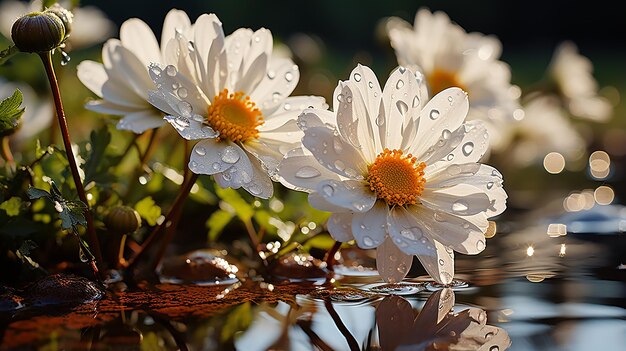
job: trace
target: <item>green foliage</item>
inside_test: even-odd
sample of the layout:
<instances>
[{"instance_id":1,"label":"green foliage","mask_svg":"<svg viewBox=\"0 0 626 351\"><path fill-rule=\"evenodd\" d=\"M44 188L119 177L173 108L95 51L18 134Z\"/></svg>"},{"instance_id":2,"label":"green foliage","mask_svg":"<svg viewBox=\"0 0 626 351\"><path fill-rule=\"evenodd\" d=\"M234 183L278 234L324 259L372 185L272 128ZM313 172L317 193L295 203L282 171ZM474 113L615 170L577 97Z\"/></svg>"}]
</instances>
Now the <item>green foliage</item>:
<instances>
[{"instance_id":1,"label":"green foliage","mask_svg":"<svg viewBox=\"0 0 626 351\"><path fill-rule=\"evenodd\" d=\"M328 250L334 245L335 241L330 235L323 233L325 234L318 234L306 241L306 244L303 246L304 250L308 251L313 248L324 250Z\"/></svg>"},{"instance_id":2,"label":"green foliage","mask_svg":"<svg viewBox=\"0 0 626 351\"><path fill-rule=\"evenodd\" d=\"M25 108L20 108L23 98L21 91L17 88L14 93L9 97L0 102L0 137L13 134L18 128L20 123L20 119L24 112Z\"/></svg>"},{"instance_id":3,"label":"green foliage","mask_svg":"<svg viewBox=\"0 0 626 351\"><path fill-rule=\"evenodd\" d=\"M208 235L208 239L211 243L216 240L225 227L232 219L234 217L232 213L222 210L218 210L213 212L207 221L206 225L209 230Z\"/></svg>"},{"instance_id":4,"label":"green foliage","mask_svg":"<svg viewBox=\"0 0 626 351\"><path fill-rule=\"evenodd\" d=\"M151 226L157 225L157 220L161 215L161 209L149 195L135 204L134 208L147 223Z\"/></svg>"},{"instance_id":5,"label":"green foliage","mask_svg":"<svg viewBox=\"0 0 626 351\"><path fill-rule=\"evenodd\" d=\"M90 141L85 163L82 167L85 173L85 178L84 183L87 184L94 182L101 186L108 186L115 181L115 173L108 171L120 162L122 156L117 155L115 156L105 154L107 149L111 142L111 134L106 126L104 126L99 129L92 131L90 135Z\"/></svg>"},{"instance_id":6,"label":"green foliage","mask_svg":"<svg viewBox=\"0 0 626 351\"><path fill-rule=\"evenodd\" d=\"M42 189L34 188L29 188L27 192L28 195L31 200L46 198L53 203L55 209L59 214L61 221L61 225L63 229L76 229L78 225L86 226L87 224L83 213L87 207L86 205L79 200L68 200L63 197L60 190L53 181L51 184L51 191L49 192Z\"/></svg>"},{"instance_id":7,"label":"green foliage","mask_svg":"<svg viewBox=\"0 0 626 351\"><path fill-rule=\"evenodd\" d=\"M6 62L13 56L19 52L20 52L18 48L14 45L10 45L9 47L4 50L0 51L0 65L2 65Z\"/></svg>"},{"instance_id":8,"label":"green foliage","mask_svg":"<svg viewBox=\"0 0 626 351\"><path fill-rule=\"evenodd\" d=\"M32 250L38 247L36 243L30 240L25 240L20 247L16 252L16 256L31 269L39 268L39 264L33 260L30 256Z\"/></svg>"},{"instance_id":9,"label":"green foliage","mask_svg":"<svg viewBox=\"0 0 626 351\"><path fill-rule=\"evenodd\" d=\"M254 213L254 210L250 204L244 200L241 196L236 190L229 188L224 189L216 185L215 189L217 196L233 208L234 212L241 221L246 222L250 221Z\"/></svg>"},{"instance_id":10,"label":"green foliage","mask_svg":"<svg viewBox=\"0 0 626 351\"><path fill-rule=\"evenodd\" d=\"M227 316L226 320L225 320L220 334L220 338L222 342L232 339L236 332L245 330L249 327L252 322L253 318L253 313L250 302L246 302L234 308Z\"/></svg>"},{"instance_id":11,"label":"green foliage","mask_svg":"<svg viewBox=\"0 0 626 351\"><path fill-rule=\"evenodd\" d=\"M7 214L8 216L13 217L18 216L20 212L22 206L22 202L21 198L17 197L11 197L11 198L5 201L0 204L0 209L4 210Z\"/></svg>"}]
</instances>

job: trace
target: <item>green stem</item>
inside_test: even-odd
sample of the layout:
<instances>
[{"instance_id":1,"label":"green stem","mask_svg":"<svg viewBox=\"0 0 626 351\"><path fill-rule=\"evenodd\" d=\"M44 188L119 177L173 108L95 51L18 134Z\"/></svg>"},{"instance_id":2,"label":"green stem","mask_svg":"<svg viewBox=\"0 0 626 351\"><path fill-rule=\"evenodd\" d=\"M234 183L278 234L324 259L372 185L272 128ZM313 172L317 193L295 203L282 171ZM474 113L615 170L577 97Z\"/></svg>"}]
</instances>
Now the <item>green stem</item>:
<instances>
[{"instance_id":1,"label":"green stem","mask_svg":"<svg viewBox=\"0 0 626 351\"><path fill-rule=\"evenodd\" d=\"M160 232L168 226L173 226L174 219L182 213L182 206L189 195L192 187L197 179L198 175L192 172L190 179L185 179L175 200L170 210L162 223L155 227L150 234L142 244L138 252L127 261L127 269L132 270L143 256L144 256L150 247L156 242L155 240L158 236ZM154 266L155 268L158 264L158 261Z\"/></svg>"},{"instance_id":2,"label":"green stem","mask_svg":"<svg viewBox=\"0 0 626 351\"><path fill-rule=\"evenodd\" d=\"M251 220L246 220L248 221L244 221L244 224L253 249L253 254L259 259L261 264L264 269L266 269L268 265L267 260L259 255L259 249L260 243L258 239L256 230L255 230Z\"/></svg>"},{"instance_id":3,"label":"green stem","mask_svg":"<svg viewBox=\"0 0 626 351\"><path fill-rule=\"evenodd\" d=\"M95 262L94 266L97 267L98 263L102 263L102 256L98 239L96 234L93 217L85 191L79 175L77 164L73 154L71 144L67 122L63 107L59 88L52 61L52 56L50 51L40 54L51 88L59 124L62 136L66 154L74 182L78 193L79 199L87 206L84 213L87 223L87 231L89 239L89 245L93 250L95 257Z\"/></svg>"}]
</instances>

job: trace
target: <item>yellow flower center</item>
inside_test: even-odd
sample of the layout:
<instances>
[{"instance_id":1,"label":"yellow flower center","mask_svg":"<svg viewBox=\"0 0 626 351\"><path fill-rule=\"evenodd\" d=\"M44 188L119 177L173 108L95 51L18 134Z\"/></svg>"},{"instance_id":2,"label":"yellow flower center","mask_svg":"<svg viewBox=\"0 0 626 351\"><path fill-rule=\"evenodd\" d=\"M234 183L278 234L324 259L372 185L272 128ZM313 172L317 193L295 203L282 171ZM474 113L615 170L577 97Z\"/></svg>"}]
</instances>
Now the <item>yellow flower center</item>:
<instances>
[{"instance_id":1,"label":"yellow flower center","mask_svg":"<svg viewBox=\"0 0 626 351\"><path fill-rule=\"evenodd\" d=\"M240 91L229 94L228 90L224 89L220 94L214 97L212 104L208 107L207 123L214 129L220 133L218 139L223 139L235 142L244 142L248 140L258 138L258 132L257 128L263 123L263 117L261 112L245 93Z\"/></svg>"},{"instance_id":2,"label":"yellow flower center","mask_svg":"<svg viewBox=\"0 0 626 351\"><path fill-rule=\"evenodd\" d=\"M417 204L425 184L424 169L427 165L423 162L417 162L417 159L410 154L404 155L401 150L393 150L385 149L369 167L367 179L371 190L376 193L378 198L386 201L388 205L392 206L397 205Z\"/></svg>"},{"instance_id":3,"label":"yellow flower center","mask_svg":"<svg viewBox=\"0 0 626 351\"><path fill-rule=\"evenodd\" d=\"M448 88L453 87L458 87L465 91L468 91L464 86L459 83L457 76L454 72L451 72L439 69L435 69L431 74L427 76L427 80L431 91L431 95L433 96L442 91Z\"/></svg>"}]
</instances>

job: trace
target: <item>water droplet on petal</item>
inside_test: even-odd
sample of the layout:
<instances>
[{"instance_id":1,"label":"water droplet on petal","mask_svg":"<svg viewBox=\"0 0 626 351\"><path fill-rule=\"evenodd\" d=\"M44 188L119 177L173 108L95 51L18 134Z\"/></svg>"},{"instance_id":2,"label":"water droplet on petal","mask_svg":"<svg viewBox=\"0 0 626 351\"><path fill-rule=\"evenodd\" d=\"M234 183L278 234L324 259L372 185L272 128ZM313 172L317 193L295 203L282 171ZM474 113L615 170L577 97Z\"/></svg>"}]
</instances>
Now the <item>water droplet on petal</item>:
<instances>
[{"instance_id":1,"label":"water droplet on petal","mask_svg":"<svg viewBox=\"0 0 626 351\"><path fill-rule=\"evenodd\" d=\"M453 97L452 96L448 96L447 100L451 103L453 102Z\"/></svg>"},{"instance_id":2,"label":"water droplet on petal","mask_svg":"<svg viewBox=\"0 0 626 351\"><path fill-rule=\"evenodd\" d=\"M185 98L188 96L188 92L186 88L182 87L177 90L177 93L179 97L184 99Z\"/></svg>"},{"instance_id":3,"label":"water droplet on petal","mask_svg":"<svg viewBox=\"0 0 626 351\"><path fill-rule=\"evenodd\" d=\"M194 149L197 154L201 156L202 156L206 155L206 151L205 147L199 146Z\"/></svg>"},{"instance_id":4,"label":"water droplet on petal","mask_svg":"<svg viewBox=\"0 0 626 351\"><path fill-rule=\"evenodd\" d=\"M451 161L454 159L454 154L450 153L452 154L449 154L446 158L446 160Z\"/></svg>"},{"instance_id":5,"label":"water droplet on petal","mask_svg":"<svg viewBox=\"0 0 626 351\"><path fill-rule=\"evenodd\" d=\"M401 89L404 85L404 81L401 79L399 79L396 84L396 89Z\"/></svg>"},{"instance_id":6,"label":"water droplet on petal","mask_svg":"<svg viewBox=\"0 0 626 351\"><path fill-rule=\"evenodd\" d=\"M489 350L490 351L497 351L501 350L499 348L499 346L495 345L496 346L492 346Z\"/></svg>"},{"instance_id":7,"label":"water droplet on petal","mask_svg":"<svg viewBox=\"0 0 626 351\"><path fill-rule=\"evenodd\" d=\"M273 79L276 77L276 72L272 70L269 70L267 73L267 77L272 80Z\"/></svg>"},{"instance_id":8,"label":"water droplet on petal","mask_svg":"<svg viewBox=\"0 0 626 351\"><path fill-rule=\"evenodd\" d=\"M435 120L440 117L440 112L438 110L434 109L432 111L431 109L429 116L431 120Z\"/></svg>"},{"instance_id":9,"label":"water droplet on petal","mask_svg":"<svg viewBox=\"0 0 626 351\"><path fill-rule=\"evenodd\" d=\"M413 108L417 108L419 106L420 102L420 100L418 96L417 95L413 98L412 102L412 106Z\"/></svg>"},{"instance_id":10,"label":"water droplet on petal","mask_svg":"<svg viewBox=\"0 0 626 351\"><path fill-rule=\"evenodd\" d=\"M373 88L374 86L373 82L369 81L371 82L368 82L368 84L369 88Z\"/></svg>"},{"instance_id":11,"label":"water droplet on petal","mask_svg":"<svg viewBox=\"0 0 626 351\"><path fill-rule=\"evenodd\" d=\"M329 197L333 195L335 190L333 186L328 184L327 184L322 187L322 191L324 195L324 196Z\"/></svg>"},{"instance_id":12,"label":"water droplet on petal","mask_svg":"<svg viewBox=\"0 0 626 351\"><path fill-rule=\"evenodd\" d=\"M481 251L485 249L485 242L483 240L479 240L476 244L476 246L477 250Z\"/></svg>"},{"instance_id":13,"label":"water droplet on petal","mask_svg":"<svg viewBox=\"0 0 626 351\"><path fill-rule=\"evenodd\" d=\"M459 200L460 201L456 201L452 206L452 210L457 213L462 213L468 210L469 209L468 205L465 201Z\"/></svg>"},{"instance_id":14,"label":"water droplet on petal","mask_svg":"<svg viewBox=\"0 0 626 351\"><path fill-rule=\"evenodd\" d=\"M468 142L464 144L462 148L463 153L465 156L469 156L473 151L474 150L474 146L473 142Z\"/></svg>"},{"instance_id":15,"label":"water droplet on petal","mask_svg":"<svg viewBox=\"0 0 626 351\"><path fill-rule=\"evenodd\" d=\"M239 152L237 152L236 148L232 146L227 146L223 151L221 157L222 161L228 163L232 164L237 162L240 158L240 156Z\"/></svg>"},{"instance_id":16,"label":"water droplet on petal","mask_svg":"<svg viewBox=\"0 0 626 351\"><path fill-rule=\"evenodd\" d=\"M340 160L336 160L334 163L335 168L340 171L344 171L345 167L345 163L344 162Z\"/></svg>"},{"instance_id":17,"label":"water droplet on petal","mask_svg":"<svg viewBox=\"0 0 626 351\"><path fill-rule=\"evenodd\" d=\"M321 175L321 174L317 169L310 166L304 166L299 169L296 172L295 176L298 178L304 179L308 179L316 177Z\"/></svg>"},{"instance_id":18,"label":"water droplet on petal","mask_svg":"<svg viewBox=\"0 0 626 351\"><path fill-rule=\"evenodd\" d=\"M489 190L493 188L494 184L494 182L488 182L486 186Z\"/></svg>"},{"instance_id":19,"label":"water droplet on petal","mask_svg":"<svg viewBox=\"0 0 626 351\"><path fill-rule=\"evenodd\" d=\"M445 263L446 262L442 259L440 259L438 260L439 264L439 265L443 266Z\"/></svg>"},{"instance_id":20,"label":"water droplet on petal","mask_svg":"<svg viewBox=\"0 0 626 351\"><path fill-rule=\"evenodd\" d=\"M408 107L406 103L404 101L400 100L399 99L396 103L396 106L399 112L403 115L408 111Z\"/></svg>"},{"instance_id":21,"label":"water droplet on petal","mask_svg":"<svg viewBox=\"0 0 626 351\"><path fill-rule=\"evenodd\" d=\"M177 105L181 115L184 117L188 118L191 117L191 116L193 109L192 105L186 101L180 101Z\"/></svg>"},{"instance_id":22,"label":"water droplet on petal","mask_svg":"<svg viewBox=\"0 0 626 351\"><path fill-rule=\"evenodd\" d=\"M190 164L190 168L196 168L198 165L199 164L195 161L191 161Z\"/></svg>"},{"instance_id":23,"label":"water droplet on petal","mask_svg":"<svg viewBox=\"0 0 626 351\"><path fill-rule=\"evenodd\" d=\"M168 65L165 70L167 75L171 77L172 77L176 76L177 72L176 67L172 65Z\"/></svg>"},{"instance_id":24,"label":"water droplet on petal","mask_svg":"<svg viewBox=\"0 0 626 351\"><path fill-rule=\"evenodd\" d=\"M213 170L218 171L221 169L221 164L218 162L214 162L212 165Z\"/></svg>"},{"instance_id":25,"label":"water droplet on petal","mask_svg":"<svg viewBox=\"0 0 626 351\"><path fill-rule=\"evenodd\" d=\"M385 116L383 114L379 114L375 121L378 126L383 126L385 123Z\"/></svg>"},{"instance_id":26,"label":"water droplet on petal","mask_svg":"<svg viewBox=\"0 0 626 351\"><path fill-rule=\"evenodd\" d=\"M355 73L353 77L355 78L353 79L357 82L360 82L362 77L360 73Z\"/></svg>"},{"instance_id":27,"label":"water droplet on petal","mask_svg":"<svg viewBox=\"0 0 626 351\"><path fill-rule=\"evenodd\" d=\"M450 130L446 129L445 128L442 132L442 138L446 140L450 138L452 134Z\"/></svg>"},{"instance_id":28,"label":"water droplet on petal","mask_svg":"<svg viewBox=\"0 0 626 351\"><path fill-rule=\"evenodd\" d=\"M365 236L363 239L363 241L364 245L368 248L373 246L374 245L374 241L369 236ZM363 227L362 229L364 229Z\"/></svg>"},{"instance_id":29,"label":"water droplet on petal","mask_svg":"<svg viewBox=\"0 0 626 351\"><path fill-rule=\"evenodd\" d=\"M251 194L256 196L261 194L262 192L262 188L257 184L252 184L252 185L248 187L248 190Z\"/></svg>"},{"instance_id":30,"label":"water droplet on petal","mask_svg":"<svg viewBox=\"0 0 626 351\"><path fill-rule=\"evenodd\" d=\"M287 82L291 82L294 78L294 76L292 72L289 72L285 73L285 79Z\"/></svg>"},{"instance_id":31,"label":"water droplet on petal","mask_svg":"<svg viewBox=\"0 0 626 351\"><path fill-rule=\"evenodd\" d=\"M277 102L281 99L282 95L278 92L274 92L272 95L272 98L273 102Z\"/></svg>"}]
</instances>

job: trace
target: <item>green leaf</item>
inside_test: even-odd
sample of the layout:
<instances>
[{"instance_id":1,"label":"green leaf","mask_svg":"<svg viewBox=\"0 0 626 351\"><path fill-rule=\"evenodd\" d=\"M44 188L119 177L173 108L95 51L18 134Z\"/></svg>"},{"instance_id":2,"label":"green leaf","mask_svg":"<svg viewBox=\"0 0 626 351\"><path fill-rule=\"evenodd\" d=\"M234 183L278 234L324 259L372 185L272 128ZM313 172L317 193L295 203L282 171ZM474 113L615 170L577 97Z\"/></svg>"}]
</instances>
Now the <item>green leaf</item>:
<instances>
[{"instance_id":1,"label":"green leaf","mask_svg":"<svg viewBox=\"0 0 626 351\"><path fill-rule=\"evenodd\" d=\"M11 58L11 57L20 52L18 48L14 45L10 45L7 49L0 51L0 65L2 65Z\"/></svg>"},{"instance_id":2,"label":"green leaf","mask_svg":"<svg viewBox=\"0 0 626 351\"><path fill-rule=\"evenodd\" d=\"M98 175L98 171L103 162L106 149L111 140L111 135L106 126L98 130L93 130L90 135L90 153L83 167L85 174L85 185L92 181Z\"/></svg>"},{"instance_id":3,"label":"green leaf","mask_svg":"<svg viewBox=\"0 0 626 351\"><path fill-rule=\"evenodd\" d=\"M213 212L207 221L206 225L209 230L208 236L208 240L212 242L216 240L224 228L233 218L233 214L223 210L218 210Z\"/></svg>"},{"instance_id":4,"label":"green leaf","mask_svg":"<svg viewBox=\"0 0 626 351\"><path fill-rule=\"evenodd\" d=\"M7 214L8 216L13 217L18 216L21 208L22 202L21 198L17 197L11 197L11 198L5 201L0 204L0 209L4 210Z\"/></svg>"},{"instance_id":5,"label":"green leaf","mask_svg":"<svg viewBox=\"0 0 626 351\"><path fill-rule=\"evenodd\" d=\"M28 264L29 268L34 269L39 268L39 264L31 259L30 255L32 250L38 247L36 243L30 240L25 240L20 247L16 252L16 256L21 259L23 263Z\"/></svg>"},{"instance_id":6,"label":"green leaf","mask_svg":"<svg viewBox=\"0 0 626 351\"><path fill-rule=\"evenodd\" d=\"M88 225L84 216L84 212L87 207L85 204L80 201L65 201L61 202L55 202L55 207L58 211L57 203L61 205L62 211L58 214L62 221L62 229L70 229L79 225L86 226Z\"/></svg>"},{"instance_id":7,"label":"green leaf","mask_svg":"<svg viewBox=\"0 0 626 351\"><path fill-rule=\"evenodd\" d=\"M253 318L252 310L250 302L245 302L232 310L228 314L224 323L220 334L220 338L222 342L232 339L237 332L245 330L249 327L252 322Z\"/></svg>"},{"instance_id":8,"label":"green leaf","mask_svg":"<svg viewBox=\"0 0 626 351\"><path fill-rule=\"evenodd\" d=\"M236 190L229 188L222 188L216 185L215 189L216 193L219 198L227 203L232 206L238 218L244 222L248 222L253 217L254 211L251 204L247 203Z\"/></svg>"},{"instance_id":9,"label":"green leaf","mask_svg":"<svg viewBox=\"0 0 626 351\"><path fill-rule=\"evenodd\" d=\"M27 194L29 198L29 199L33 200L38 199L44 197L48 197L46 198L52 199L52 195L50 193L45 190L37 188L31 187L27 190Z\"/></svg>"},{"instance_id":10,"label":"green leaf","mask_svg":"<svg viewBox=\"0 0 626 351\"><path fill-rule=\"evenodd\" d=\"M313 248L324 250L328 250L334 245L335 241L330 235L326 234L319 234L308 240L304 246L305 250Z\"/></svg>"},{"instance_id":11,"label":"green leaf","mask_svg":"<svg viewBox=\"0 0 626 351\"><path fill-rule=\"evenodd\" d=\"M5 136L13 134L18 129L21 116L24 112L24 108L20 108L23 98L21 91L17 88L14 93L9 97L0 102L0 136Z\"/></svg>"},{"instance_id":12,"label":"green leaf","mask_svg":"<svg viewBox=\"0 0 626 351\"><path fill-rule=\"evenodd\" d=\"M161 208L155 204L154 200L149 195L135 204L134 208L147 223L151 226L157 225L157 220L161 215Z\"/></svg>"},{"instance_id":13,"label":"green leaf","mask_svg":"<svg viewBox=\"0 0 626 351\"><path fill-rule=\"evenodd\" d=\"M263 227L266 233L268 234L272 234L273 235L277 233L277 229L276 226L271 224L270 222L272 218L272 215L268 212L267 211L258 209L254 213L254 218L257 223L262 227Z\"/></svg>"}]
</instances>

